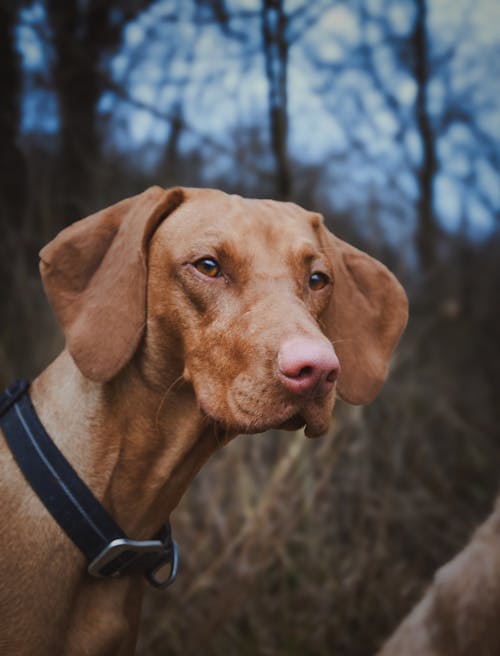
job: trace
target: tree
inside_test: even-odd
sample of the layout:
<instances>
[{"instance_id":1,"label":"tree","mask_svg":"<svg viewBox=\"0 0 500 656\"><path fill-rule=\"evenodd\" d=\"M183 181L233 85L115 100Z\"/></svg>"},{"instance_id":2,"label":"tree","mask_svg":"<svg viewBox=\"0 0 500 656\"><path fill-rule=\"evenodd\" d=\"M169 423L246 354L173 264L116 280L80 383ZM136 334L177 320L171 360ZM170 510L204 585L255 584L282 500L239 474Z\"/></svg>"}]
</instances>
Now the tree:
<instances>
[{"instance_id":1,"label":"tree","mask_svg":"<svg viewBox=\"0 0 500 656\"><path fill-rule=\"evenodd\" d=\"M2 64L0 68L0 88L2 92L2 100L0 112L0 169L2 173L0 177L0 217L2 225L18 225L23 213L24 204L26 199L27 173L24 158L19 146L20 131L22 116L22 72L21 59L16 47L15 32L17 17L17 10L13 4L5 0L0 3L0 60Z\"/></svg>"},{"instance_id":2,"label":"tree","mask_svg":"<svg viewBox=\"0 0 500 656\"><path fill-rule=\"evenodd\" d=\"M61 211L66 222L84 214L97 177L101 139L99 133L98 102L106 86L107 78L102 72L107 59L120 45L124 27L150 4L153 0L131 0L127 2L92 0L46 0L46 9L52 34L53 54L51 66L52 76L59 109L60 129L60 175L63 188Z\"/></svg>"},{"instance_id":3,"label":"tree","mask_svg":"<svg viewBox=\"0 0 500 656\"><path fill-rule=\"evenodd\" d=\"M435 267L438 230L434 207L434 184L437 168L436 141L428 108L429 62L429 41L427 23L427 0L415 0L417 10L414 31L411 37L411 42L413 47L414 77L417 84L417 91L415 111L417 124L422 144L422 157L416 171L418 183L416 242L416 246L422 272L429 272Z\"/></svg>"},{"instance_id":4,"label":"tree","mask_svg":"<svg viewBox=\"0 0 500 656\"><path fill-rule=\"evenodd\" d=\"M270 141L275 162L276 192L279 199L289 199L291 194L291 177L287 149L288 127L287 78L288 70L288 57L289 47L287 35L287 26L288 22L283 0L262 0L261 14L262 40L266 74L268 84Z\"/></svg>"}]
</instances>

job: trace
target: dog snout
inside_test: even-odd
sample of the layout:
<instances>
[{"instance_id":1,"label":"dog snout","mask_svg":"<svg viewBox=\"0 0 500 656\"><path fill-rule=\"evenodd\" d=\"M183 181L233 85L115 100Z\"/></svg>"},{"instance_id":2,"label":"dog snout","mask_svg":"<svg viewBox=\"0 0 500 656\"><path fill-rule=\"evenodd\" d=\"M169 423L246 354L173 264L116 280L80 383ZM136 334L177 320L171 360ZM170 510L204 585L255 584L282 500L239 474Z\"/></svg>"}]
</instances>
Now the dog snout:
<instances>
[{"instance_id":1,"label":"dog snout","mask_svg":"<svg viewBox=\"0 0 500 656\"><path fill-rule=\"evenodd\" d=\"M318 397L325 396L331 391L340 372L340 364L337 356L332 346L326 341L309 338L294 338L282 343L278 353L278 370L280 379L285 388L297 395L308 397Z\"/></svg>"}]
</instances>

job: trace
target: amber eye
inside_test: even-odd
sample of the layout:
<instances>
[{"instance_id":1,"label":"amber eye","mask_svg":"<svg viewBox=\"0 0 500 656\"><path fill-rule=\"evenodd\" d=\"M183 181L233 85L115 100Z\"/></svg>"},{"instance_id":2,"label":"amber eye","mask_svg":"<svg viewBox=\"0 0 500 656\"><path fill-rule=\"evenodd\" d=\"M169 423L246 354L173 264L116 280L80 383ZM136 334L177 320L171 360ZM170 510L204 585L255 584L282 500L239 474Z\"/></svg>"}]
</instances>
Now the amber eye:
<instances>
[{"instance_id":1,"label":"amber eye","mask_svg":"<svg viewBox=\"0 0 500 656\"><path fill-rule=\"evenodd\" d=\"M322 289L327 286L330 282L329 277L325 274L321 272L315 272L311 274L308 283L310 288L314 291L318 291Z\"/></svg>"},{"instance_id":2,"label":"amber eye","mask_svg":"<svg viewBox=\"0 0 500 656\"><path fill-rule=\"evenodd\" d=\"M194 262L193 266L201 273L206 276L211 278L215 278L219 276L221 272L220 266L215 259L209 258L202 258Z\"/></svg>"}]
</instances>

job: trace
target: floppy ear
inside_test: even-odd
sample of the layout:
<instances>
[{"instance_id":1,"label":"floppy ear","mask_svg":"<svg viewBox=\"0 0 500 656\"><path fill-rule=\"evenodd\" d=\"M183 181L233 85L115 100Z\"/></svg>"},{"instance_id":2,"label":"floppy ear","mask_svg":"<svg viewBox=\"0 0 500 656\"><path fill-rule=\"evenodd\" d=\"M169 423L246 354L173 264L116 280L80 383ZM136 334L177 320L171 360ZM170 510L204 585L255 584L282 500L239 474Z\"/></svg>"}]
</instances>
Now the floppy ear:
<instances>
[{"instance_id":1,"label":"floppy ear","mask_svg":"<svg viewBox=\"0 0 500 656\"><path fill-rule=\"evenodd\" d=\"M47 297L64 331L67 347L76 364L84 375L94 381L105 382L113 378L133 356L145 327L146 315L147 251L149 241L160 222L183 202L184 194L181 189L164 190L159 187L152 187L141 194L120 202L73 224L59 233L40 253L40 270Z\"/></svg>"},{"instance_id":2,"label":"floppy ear","mask_svg":"<svg viewBox=\"0 0 500 656\"><path fill-rule=\"evenodd\" d=\"M322 226L322 241L334 271L333 292L330 303L323 317L325 332L332 342L338 355L341 366L337 387L342 398L353 404L367 404L375 398L387 375L389 359L406 325L408 316L408 301L403 288L389 270L378 261L334 236Z\"/></svg>"}]
</instances>

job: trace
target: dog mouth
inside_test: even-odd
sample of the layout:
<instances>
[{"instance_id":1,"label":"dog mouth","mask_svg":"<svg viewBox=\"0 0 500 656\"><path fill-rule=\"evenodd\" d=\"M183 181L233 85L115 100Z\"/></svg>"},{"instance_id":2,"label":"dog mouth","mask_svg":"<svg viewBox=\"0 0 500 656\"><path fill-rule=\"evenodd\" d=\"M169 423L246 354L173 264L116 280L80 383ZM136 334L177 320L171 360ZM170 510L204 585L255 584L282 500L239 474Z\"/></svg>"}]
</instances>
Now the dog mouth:
<instances>
[{"instance_id":1,"label":"dog mouth","mask_svg":"<svg viewBox=\"0 0 500 656\"><path fill-rule=\"evenodd\" d=\"M295 431L305 427L306 421L301 414L295 414L283 420L281 419L267 421L259 419L244 418L246 420L233 418L229 421L208 410L203 406L199 407L205 422L210 422L226 433L246 435L263 433L268 430L274 430Z\"/></svg>"},{"instance_id":2,"label":"dog mouth","mask_svg":"<svg viewBox=\"0 0 500 656\"><path fill-rule=\"evenodd\" d=\"M293 432L304 428L305 435L309 438L314 438L325 434L329 430L331 412L331 408L326 409L323 404L317 404L316 406L299 412L295 412L289 416L283 419L267 420L255 420L239 421L234 419L228 422L200 405L201 411L206 421L212 422L216 425L225 433L234 435L239 434L255 434L274 429Z\"/></svg>"},{"instance_id":3,"label":"dog mouth","mask_svg":"<svg viewBox=\"0 0 500 656\"><path fill-rule=\"evenodd\" d=\"M264 390L262 394L249 394L239 388L233 389L232 393L226 395L224 399L214 398L204 390L199 391L197 398L200 409L205 419L216 424L218 428L229 434L255 434L274 429L289 431L296 431L304 428L307 437L316 437L327 433L335 401L335 394L332 389L330 394L308 399L286 396L279 389L280 394L274 394L274 403L266 402L266 397L270 396L268 391Z\"/></svg>"}]
</instances>

